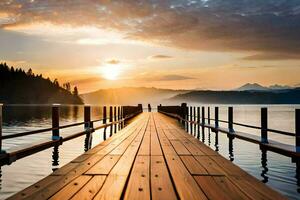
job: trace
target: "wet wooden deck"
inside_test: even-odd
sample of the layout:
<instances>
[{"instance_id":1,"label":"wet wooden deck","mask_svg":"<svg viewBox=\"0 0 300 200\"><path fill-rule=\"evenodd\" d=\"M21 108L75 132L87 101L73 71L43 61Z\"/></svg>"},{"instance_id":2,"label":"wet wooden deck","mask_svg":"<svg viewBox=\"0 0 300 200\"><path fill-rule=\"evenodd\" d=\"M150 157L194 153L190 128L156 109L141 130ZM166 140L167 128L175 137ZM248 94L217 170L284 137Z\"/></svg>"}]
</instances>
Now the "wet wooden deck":
<instances>
[{"instance_id":1,"label":"wet wooden deck","mask_svg":"<svg viewBox=\"0 0 300 200\"><path fill-rule=\"evenodd\" d=\"M182 129L175 120L158 113L142 113L131 124L107 140L80 156L42 180L14 195L10 199L107 199L160 199L164 200L171 199L255 199L284 199L284 197L215 152Z\"/></svg>"}]
</instances>

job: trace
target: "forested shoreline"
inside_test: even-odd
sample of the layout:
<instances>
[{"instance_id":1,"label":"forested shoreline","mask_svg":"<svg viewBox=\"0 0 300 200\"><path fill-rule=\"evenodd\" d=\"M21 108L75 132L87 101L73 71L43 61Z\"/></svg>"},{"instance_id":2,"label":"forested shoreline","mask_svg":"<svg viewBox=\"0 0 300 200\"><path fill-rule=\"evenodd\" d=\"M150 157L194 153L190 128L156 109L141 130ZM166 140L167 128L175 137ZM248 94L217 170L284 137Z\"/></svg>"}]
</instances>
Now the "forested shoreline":
<instances>
[{"instance_id":1,"label":"forested shoreline","mask_svg":"<svg viewBox=\"0 0 300 200\"><path fill-rule=\"evenodd\" d=\"M72 90L70 83L65 83L61 86L57 79L55 79L52 81L48 78L44 78L42 74L36 74L30 69L26 72L21 68L14 68L13 66L9 66L5 63L0 63L0 103L11 104L50 104L54 103L69 104L83 104L82 100L79 96L77 87L75 86Z\"/></svg>"}]
</instances>

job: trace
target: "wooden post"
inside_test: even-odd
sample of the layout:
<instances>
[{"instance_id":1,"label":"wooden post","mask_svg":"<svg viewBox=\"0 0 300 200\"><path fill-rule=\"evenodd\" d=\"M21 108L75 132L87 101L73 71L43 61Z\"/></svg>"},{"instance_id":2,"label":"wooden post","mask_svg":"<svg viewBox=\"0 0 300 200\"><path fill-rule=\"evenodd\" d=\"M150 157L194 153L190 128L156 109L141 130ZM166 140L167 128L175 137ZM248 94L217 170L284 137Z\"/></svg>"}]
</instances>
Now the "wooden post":
<instances>
[{"instance_id":1,"label":"wooden post","mask_svg":"<svg viewBox=\"0 0 300 200\"><path fill-rule=\"evenodd\" d=\"M186 121L187 119L186 126L186 130L189 134L189 122L188 124L189 116L189 108L187 105L186 110Z\"/></svg>"},{"instance_id":2,"label":"wooden post","mask_svg":"<svg viewBox=\"0 0 300 200\"><path fill-rule=\"evenodd\" d=\"M92 128L91 123L91 110L90 106L84 106L84 126L85 130L90 130L88 129Z\"/></svg>"},{"instance_id":3,"label":"wooden post","mask_svg":"<svg viewBox=\"0 0 300 200\"><path fill-rule=\"evenodd\" d=\"M180 115L182 119L186 119L185 118L186 114L186 108L187 104L186 103L182 103L181 106L181 115ZM181 122L184 127L185 127L185 121L183 120Z\"/></svg>"},{"instance_id":4,"label":"wooden post","mask_svg":"<svg viewBox=\"0 0 300 200\"><path fill-rule=\"evenodd\" d=\"M103 108L103 114L102 112L103 116L103 124L106 124L107 122L107 109L105 105ZM106 140L106 126L104 129L103 135L103 139Z\"/></svg>"},{"instance_id":5,"label":"wooden post","mask_svg":"<svg viewBox=\"0 0 300 200\"><path fill-rule=\"evenodd\" d=\"M229 107L228 110L228 126L229 132L234 132L233 125L233 107Z\"/></svg>"},{"instance_id":6,"label":"wooden post","mask_svg":"<svg viewBox=\"0 0 300 200\"><path fill-rule=\"evenodd\" d=\"M268 143L268 134L267 136L268 132L268 112L266 107L262 107L264 108L261 108L261 142L264 143Z\"/></svg>"},{"instance_id":7,"label":"wooden post","mask_svg":"<svg viewBox=\"0 0 300 200\"><path fill-rule=\"evenodd\" d=\"M296 109L295 112L295 129L296 137L295 136L296 143L295 141L296 145L296 152L300 152L300 109Z\"/></svg>"},{"instance_id":8,"label":"wooden post","mask_svg":"<svg viewBox=\"0 0 300 200\"><path fill-rule=\"evenodd\" d=\"M191 105L190 108L190 119L189 117L190 123L190 133L193 134L193 126L192 122L193 118L193 109Z\"/></svg>"},{"instance_id":9,"label":"wooden post","mask_svg":"<svg viewBox=\"0 0 300 200\"><path fill-rule=\"evenodd\" d=\"M201 115L202 119L202 123L201 121L202 127L201 125L202 135L202 142L206 141L205 140L205 126L204 128L205 122L205 108L206 107L202 106L202 115L201 113L202 117Z\"/></svg>"},{"instance_id":10,"label":"wooden post","mask_svg":"<svg viewBox=\"0 0 300 200\"><path fill-rule=\"evenodd\" d=\"M114 107L114 122L118 121L117 120L117 110L115 105ZM118 132L117 131L117 124L114 124L114 133Z\"/></svg>"},{"instance_id":11,"label":"wooden post","mask_svg":"<svg viewBox=\"0 0 300 200\"><path fill-rule=\"evenodd\" d=\"M125 124L125 120L123 119L125 118L124 113L124 108L125 107L121 106L121 115L122 121L121 128L123 129Z\"/></svg>"},{"instance_id":12,"label":"wooden post","mask_svg":"<svg viewBox=\"0 0 300 200\"><path fill-rule=\"evenodd\" d=\"M120 113L120 106L118 106L118 111L117 109L118 115L117 114L118 118L117 116L118 123L118 130L120 130L120 118L121 120Z\"/></svg>"},{"instance_id":13,"label":"wooden post","mask_svg":"<svg viewBox=\"0 0 300 200\"><path fill-rule=\"evenodd\" d=\"M207 113L208 117L208 124L210 124L210 107L208 107L208 115Z\"/></svg>"},{"instance_id":14,"label":"wooden post","mask_svg":"<svg viewBox=\"0 0 300 200\"><path fill-rule=\"evenodd\" d=\"M112 123L113 119L113 110L112 106L110 106L109 113L109 122ZM110 128L110 138L112 136L113 132L113 126L111 123Z\"/></svg>"},{"instance_id":15,"label":"wooden post","mask_svg":"<svg viewBox=\"0 0 300 200\"><path fill-rule=\"evenodd\" d=\"M59 131L58 126L59 128L59 106L57 105L53 105L52 108L52 127L53 129L56 128L55 130L52 130L52 140L59 140L60 138Z\"/></svg>"},{"instance_id":16,"label":"wooden post","mask_svg":"<svg viewBox=\"0 0 300 200\"><path fill-rule=\"evenodd\" d=\"M192 121L196 122L197 118L196 120L196 107L194 106L193 110L194 116L194 120ZM196 136L196 123L194 123L194 136Z\"/></svg>"},{"instance_id":17,"label":"wooden post","mask_svg":"<svg viewBox=\"0 0 300 200\"><path fill-rule=\"evenodd\" d=\"M197 139L200 139L200 107L197 107L197 129L198 127L197 135Z\"/></svg>"},{"instance_id":18,"label":"wooden post","mask_svg":"<svg viewBox=\"0 0 300 200\"><path fill-rule=\"evenodd\" d=\"M206 107L202 106L202 122L204 128L205 120L205 108Z\"/></svg>"},{"instance_id":19,"label":"wooden post","mask_svg":"<svg viewBox=\"0 0 300 200\"><path fill-rule=\"evenodd\" d=\"M219 126L219 107L215 107L215 128L218 128Z\"/></svg>"},{"instance_id":20,"label":"wooden post","mask_svg":"<svg viewBox=\"0 0 300 200\"><path fill-rule=\"evenodd\" d=\"M1 139L2 135L2 119L3 121L2 117L2 113L3 115L2 110L3 104L0 104L0 153L2 153L2 137Z\"/></svg>"}]
</instances>

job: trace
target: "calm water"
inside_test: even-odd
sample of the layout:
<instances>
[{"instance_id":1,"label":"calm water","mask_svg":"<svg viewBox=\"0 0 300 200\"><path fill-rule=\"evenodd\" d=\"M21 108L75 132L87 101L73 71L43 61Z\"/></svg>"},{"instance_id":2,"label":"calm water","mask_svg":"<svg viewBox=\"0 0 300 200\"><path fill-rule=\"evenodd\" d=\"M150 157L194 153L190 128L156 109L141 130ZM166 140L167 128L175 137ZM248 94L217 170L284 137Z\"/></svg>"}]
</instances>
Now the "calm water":
<instances>
[{"instance_id":1,"label":"calm water","mask_svg":"<svg viewBox=\"0 0 300 200\"><path fill-rule=\"evenodd\" d=\"M217 145L216 143L215 133L206 130L204 138L201 134L200 140L203 141L213 149L216 150L226 158L238 165L251 174L268 185L279 191L291 199L300 199L300 184L296 174L296 165L292 163L290 158L270 152L265 153L260 151L258 145L237 139L233 140L232 149L229 149L229 142L226 134L219 134ZM64 144L57 149L52 148L14 162L9 166L1 166L0 189L0 199L4 199L34 183L49 174L54 170L69 162L84 152L85 148L84 142L85 136L64 143ZM3 129L4 135L38 129L42 128L51 127L51 107L47 106L5 106L3 111L4 125ZM295 125L294 116L294 109L300 107L292 106L269 106L269 128L289 131L294 132ZM254 125L260 125L260 107L256 106L234 106L234 121ZM7 150L11 150L17 147L30 145L39 141L51 139L51 132L14 139L10 139L3 142L3 149ZM60 125L83 121L83 106L63 106L60 110ZM294 138L270 133L269 138L275 140L294 145ZM101 142L103 137L103 130L93 133L93 138L92 147ZM102 107L92 107L92 120L102 118ZM83 130L83 126L62 130L60 135L64 136L71 134L75 131ZM227 120L227 107L220 106L220 119ZM235 129L260 135L259 131L242 128L234 127ZM211 108L211 116L214 116L214 110ZM224 123L219 125L227 127Z\"/></svg>"}]
</instances>

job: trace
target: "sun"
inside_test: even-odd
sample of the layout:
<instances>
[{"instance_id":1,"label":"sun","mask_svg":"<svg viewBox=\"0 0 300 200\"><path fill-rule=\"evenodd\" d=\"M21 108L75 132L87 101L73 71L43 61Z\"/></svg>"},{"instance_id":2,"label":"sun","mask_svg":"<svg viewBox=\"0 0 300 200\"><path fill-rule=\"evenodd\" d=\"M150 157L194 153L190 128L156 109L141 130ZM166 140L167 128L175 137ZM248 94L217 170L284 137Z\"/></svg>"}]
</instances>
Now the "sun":
<instances>
[{"instance_id":1,"label":"sun","mask_svg":"<svg viewBox=\"0 0 300 200\"><path fill-rule=\"evenodd\" d=\"M107 65L103 66L102 70L102 74L105 79L110 80L117 80L121 72L121 67L118 65Z\"/></svg>"}]
</instances>

